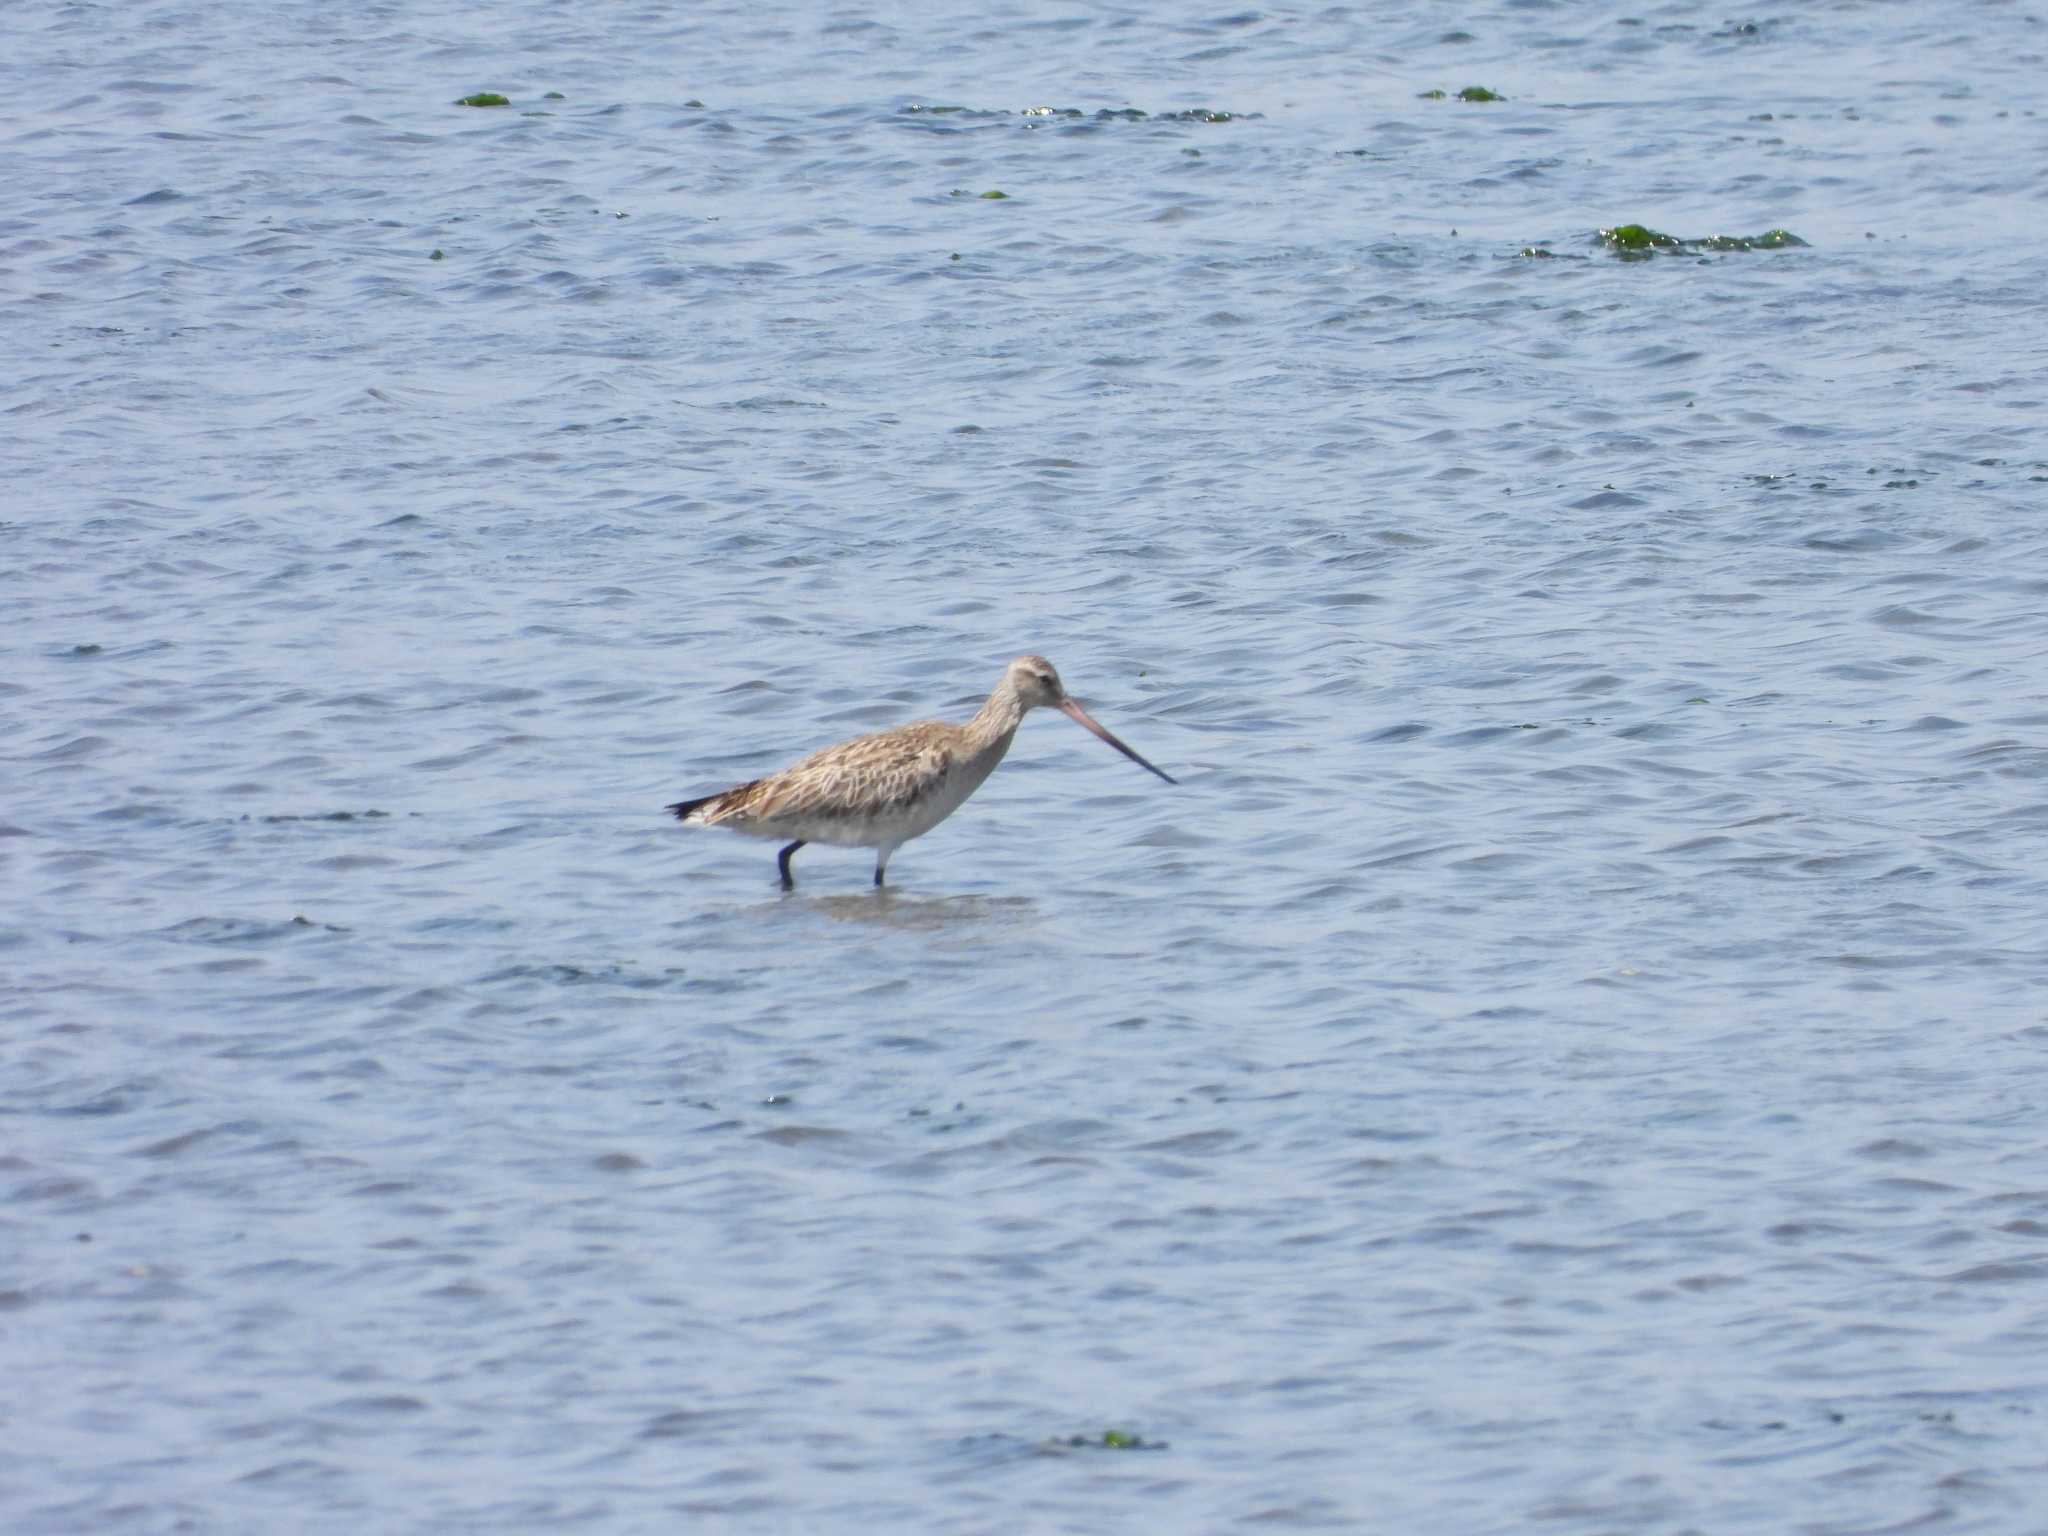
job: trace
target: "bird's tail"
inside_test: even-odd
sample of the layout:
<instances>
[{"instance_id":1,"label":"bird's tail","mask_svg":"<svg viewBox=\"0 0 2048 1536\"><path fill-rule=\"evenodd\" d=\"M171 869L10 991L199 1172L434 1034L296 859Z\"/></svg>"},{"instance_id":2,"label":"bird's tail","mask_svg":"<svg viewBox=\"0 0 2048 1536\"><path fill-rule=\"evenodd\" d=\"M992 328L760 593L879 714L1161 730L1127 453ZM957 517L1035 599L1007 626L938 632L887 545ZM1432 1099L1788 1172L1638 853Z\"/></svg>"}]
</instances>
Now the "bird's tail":
<instances>
[{"instance_id":1,"label":"bird's tail","mask_svg":"<svg viewBox=\"0 0 2048 1536\"><path fill-rule=\"evenodd\" d=\"M751 813L753 794L764 781L754 780L708 796L674 803L664 808L687 824L706 826L718 825L736 816L745 819Z\"/></svg>"}]
</instances>

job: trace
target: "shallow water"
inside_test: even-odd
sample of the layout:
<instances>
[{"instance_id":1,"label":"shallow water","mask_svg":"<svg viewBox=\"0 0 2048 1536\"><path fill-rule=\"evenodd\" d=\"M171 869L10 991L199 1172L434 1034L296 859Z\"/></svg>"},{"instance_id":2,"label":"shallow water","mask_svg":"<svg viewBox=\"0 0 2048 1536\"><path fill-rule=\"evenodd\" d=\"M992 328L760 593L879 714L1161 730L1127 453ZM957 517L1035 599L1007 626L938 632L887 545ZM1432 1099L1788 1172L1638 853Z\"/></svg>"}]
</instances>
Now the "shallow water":
<instances>
[{"instance_id":1,"label":"shallow water","mask_svg":"<svg viewBox=\"0 0 2048 1536\"><path fill-rule=\"evenodd\" d=\"M575 15L558 7L18 4L0 58L0 615L0 1358L8 1393L0 1502L9 1530L782 1530L2038 1531L2047 1391L2048 1159L2038 1121L2048 955L2048 583L2040 300L2042 24L2012 8L1820 4L1751 19L1683 5L1295 8L1190 18L1165 5L1011 6L1001 21L735 6ZM990 785L869 890L866 854L811 848L782 896L770 845L678 828L660 810L869 727L966 712L1027 648L1179 788L1037 714ZM1634 220L1686 237L1790 228L1807 248L1617 260L1594 231ZM1421 100L1481 83L1505 103Z\"/></svg>"}]
</instances>

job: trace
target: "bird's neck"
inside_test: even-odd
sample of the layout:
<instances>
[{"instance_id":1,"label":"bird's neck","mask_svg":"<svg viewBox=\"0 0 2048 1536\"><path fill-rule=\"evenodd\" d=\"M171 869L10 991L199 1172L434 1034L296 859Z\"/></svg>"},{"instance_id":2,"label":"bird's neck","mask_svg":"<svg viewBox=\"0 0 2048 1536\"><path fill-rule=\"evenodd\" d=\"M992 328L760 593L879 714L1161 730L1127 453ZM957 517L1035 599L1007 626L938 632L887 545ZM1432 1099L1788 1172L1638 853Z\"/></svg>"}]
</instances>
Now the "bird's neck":
<instances>
[{"instance_id":1,"label":"bird's neck","mask_svg":"<svg viewBox=\"0 0 2048 1536\"><path fill-rule=\"evenodd\" d=\"M1016 693L1008 687L999 687L966 725L978 750L1000 743L1005 747L1017 729L1026 711Z\"/></svg>"}]
</instances>

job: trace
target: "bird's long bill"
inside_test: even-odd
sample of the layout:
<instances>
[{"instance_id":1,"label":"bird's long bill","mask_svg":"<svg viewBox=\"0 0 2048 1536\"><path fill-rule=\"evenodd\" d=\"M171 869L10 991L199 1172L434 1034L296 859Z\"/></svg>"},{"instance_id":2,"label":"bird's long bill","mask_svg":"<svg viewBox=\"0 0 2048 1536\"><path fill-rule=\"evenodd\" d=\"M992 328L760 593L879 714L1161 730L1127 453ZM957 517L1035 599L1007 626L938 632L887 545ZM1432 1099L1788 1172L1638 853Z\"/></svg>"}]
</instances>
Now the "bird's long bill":
<instances>
[{"instance_id":1,"label":"bird's long bill","mask_svg":"<svg viewBox=\"0 0 2048 1536\"><path fill-rule=\"evenodd\" d=\"M1069 698L1060 702L1057 707L1072 719L1124 755L1170 784L1178 784L1176 780L1149 762L1088 715L1073 699Z\"/></svg>"}]
</instances>

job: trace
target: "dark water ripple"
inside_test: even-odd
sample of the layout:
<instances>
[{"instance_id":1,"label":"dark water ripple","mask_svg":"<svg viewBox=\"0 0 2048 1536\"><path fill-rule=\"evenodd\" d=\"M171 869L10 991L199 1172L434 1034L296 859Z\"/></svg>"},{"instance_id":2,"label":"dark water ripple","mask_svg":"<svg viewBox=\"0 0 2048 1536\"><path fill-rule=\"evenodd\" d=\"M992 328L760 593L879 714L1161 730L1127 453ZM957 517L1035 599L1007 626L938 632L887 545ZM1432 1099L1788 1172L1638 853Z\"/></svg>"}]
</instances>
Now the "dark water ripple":
<instances>
[{"instance_id":1,"label":"dark water ripple","mask_svg":"<svg viewBox=\"0 0 2048 1536\"><path fill-rule=\"evenodd\" d=\"M0 51L0 617L0 1373L14 1387L0 1469L7 1530L760 1529L2037 1530L2048 1188L2036 1092L2048 964L2048 552L2041 529L2039 26L2019 11L1873 5L1728 18L1680 5L898 15L709 6L584 17L549 8L106 7L22 0ZM1102 718L1184 782L1173 792L1037 717L992 785L869 892L861 857L814 849L783 898L767 846L683 833L658 808L865 728L972 709L1013 652L1044 649ZM1596 231L1637 220L1687 238L1791 228L1805 249L1614 259Z\"/></svg>"}]
</instances>

